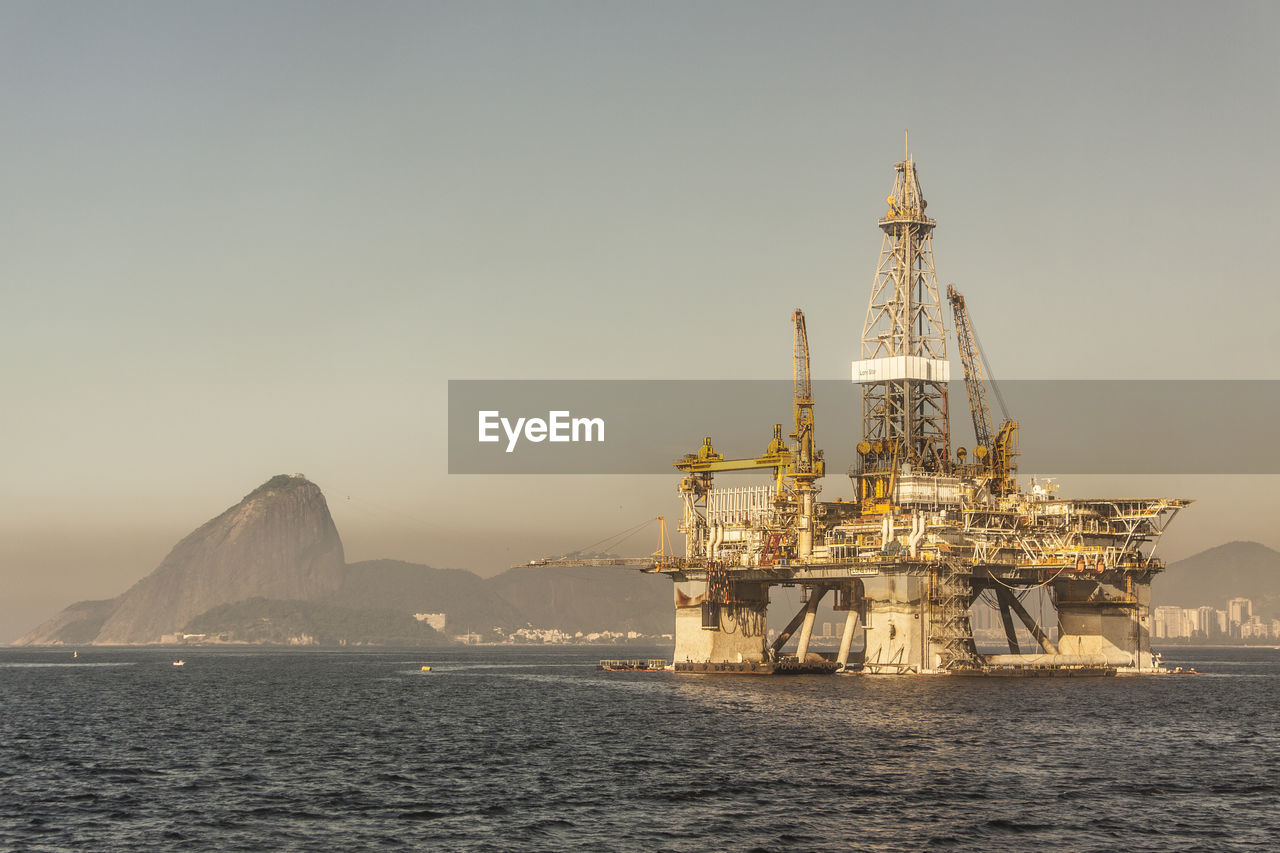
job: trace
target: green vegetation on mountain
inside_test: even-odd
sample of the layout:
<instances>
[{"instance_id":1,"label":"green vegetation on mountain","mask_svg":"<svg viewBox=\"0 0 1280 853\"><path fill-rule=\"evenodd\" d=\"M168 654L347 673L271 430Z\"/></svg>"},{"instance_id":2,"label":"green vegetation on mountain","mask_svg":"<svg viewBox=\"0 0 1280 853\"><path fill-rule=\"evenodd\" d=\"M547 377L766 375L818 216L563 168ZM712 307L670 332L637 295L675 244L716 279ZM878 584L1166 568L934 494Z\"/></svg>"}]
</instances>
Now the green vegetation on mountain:
<instances>
[{"instance_id":1,"label":"green vegetation on mountain","mask_svg":"<svg viewBox=\"0 0 1280 853\"><path fill-rule=\"evenodd\" d=\"M357 645L433 646L449 644L449 640L427 624L406 613L389 610L361 610L313 602L276 600L254 598L246 601L221 605L195 617L184 627L184 634L206 634L209 640L280 645L319 645L324 646Z\"/></svg>"}]
</instances>

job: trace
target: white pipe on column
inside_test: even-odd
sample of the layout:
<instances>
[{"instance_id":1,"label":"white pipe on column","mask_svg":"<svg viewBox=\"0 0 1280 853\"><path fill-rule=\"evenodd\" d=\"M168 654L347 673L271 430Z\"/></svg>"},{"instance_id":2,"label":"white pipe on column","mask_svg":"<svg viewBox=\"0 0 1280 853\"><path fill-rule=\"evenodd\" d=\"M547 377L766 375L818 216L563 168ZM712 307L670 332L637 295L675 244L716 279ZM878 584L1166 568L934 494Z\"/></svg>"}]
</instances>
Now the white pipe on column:
<instances>
[{"instance_id":1,"label":"white pipe on column","mask_svg":"<svg viewBox=\"0 0 1280 853\"><path fill-rule=\"evenodd\" d=\"M916 558L918 553L918 545L924 539L926 532L926 519L923 514L918 513L912 518L911 532L908 539L910 558Z\"/></svg>"},{"instance_id":2,"label":"white pipe on column","mask_svg":"<svg viewBox=\"0 0 1280 853\"><path fill-rule=\"evenodd\" d=\"M813 546L813 539L812 518L814 502L813 492L807 488L801 492L801 507L797 537L797 551L799 557L806 558L812 556Z\"/></svg>"},{"instance_id":3,"label":"white pipe on column","mask_svg":"<svg viewBox=\"0 0 1280 853\"><path fill-rule=\"evenodd\" d=\"M685 531L685 558L692 558L696 556L697 521L693 503L694 499L692 491L683 493L684 507L683 513L684 519L683 527Z\"/></svg>"}]
</instances>

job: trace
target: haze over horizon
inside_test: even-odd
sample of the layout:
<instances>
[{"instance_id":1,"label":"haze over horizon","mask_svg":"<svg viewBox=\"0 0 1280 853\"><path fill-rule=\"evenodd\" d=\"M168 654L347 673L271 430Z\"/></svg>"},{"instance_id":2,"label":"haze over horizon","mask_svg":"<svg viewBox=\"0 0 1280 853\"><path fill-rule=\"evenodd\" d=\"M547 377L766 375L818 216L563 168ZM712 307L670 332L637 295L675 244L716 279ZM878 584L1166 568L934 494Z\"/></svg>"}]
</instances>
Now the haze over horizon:
<instances>
[{"instance_id":1,"label":"haze over horizon","mask_svg":"<svg viewBox=\"0 0 1280 853\"><path fill-rule=\"evenodd\" d=\"M935 231L938 278L964 290L999 378L1279 378L1275 272L1257 265L1277 222L1280 57L1274 49L1280 13L1272 3L866 5L499 3L93 4L14 2L0 10L3 69L4 301L0 348L9 457L0 489L0 641L11 640L75 599L114 597L152 570L180 538L275 474L302 472L325 491L350 561L389 557L492 574L510 563L577 548L652 516L677 514L676 477L448 476L445 385L449 378L784 378L790 375L790 310L806 309L815 376L842 379L856 353L881 237L876 227L908 127ZM1163 494L1195 498L1159 549L1174 559L1238 538L1274 546L1275 476L1087 477L1064 478L1062 494ZM853 442L856 425L824 424L818 400L818 443ZM852 493L840 475L826 478L825 498Z\"/></svg>"}]
</instances>

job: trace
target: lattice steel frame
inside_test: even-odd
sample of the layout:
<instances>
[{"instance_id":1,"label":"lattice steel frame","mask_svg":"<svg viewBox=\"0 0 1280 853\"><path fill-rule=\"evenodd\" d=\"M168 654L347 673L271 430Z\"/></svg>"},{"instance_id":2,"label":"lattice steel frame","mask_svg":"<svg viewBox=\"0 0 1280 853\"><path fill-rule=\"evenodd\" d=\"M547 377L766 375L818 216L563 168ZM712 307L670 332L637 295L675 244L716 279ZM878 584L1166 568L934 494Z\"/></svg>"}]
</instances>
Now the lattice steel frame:
<instances>
[{"instance_id":1,"label":"lattice steel frame","mask_svg":"<svg viewBox=\"0 0 1280 853\"><path fill-rule=\"evenodd\" d=\"M895 164L896 176L889 212L878 223L884 234L878 267L865 321L862 342L862 359L896 356L915 356L946 360L946 334L930 239L936 222L923 214L926 206L912 158ZM869 443L880 439L887 455L897 446L897 459L910 462L916 470L944 472L950 459L947 383L913 379L904 379L863 384L863 436Z\"/></svg>"}]
</instances>

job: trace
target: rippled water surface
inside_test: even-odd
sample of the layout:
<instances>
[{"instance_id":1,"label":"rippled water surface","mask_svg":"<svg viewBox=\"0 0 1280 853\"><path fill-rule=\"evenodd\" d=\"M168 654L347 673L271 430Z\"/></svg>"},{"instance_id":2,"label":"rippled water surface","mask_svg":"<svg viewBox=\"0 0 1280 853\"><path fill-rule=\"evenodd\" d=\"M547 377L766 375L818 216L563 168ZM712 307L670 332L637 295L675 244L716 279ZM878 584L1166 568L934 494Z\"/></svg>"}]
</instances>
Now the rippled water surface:
<instances>
[{"instance_id":1,"label":"rippled water surface","mask_svg":"<svg viewBox=\"0 0 1280 853\"><path fill-rule=\"evenodd\" d=\"M1165 653L1173 664L1194 665L1204 677L1020 680L931 677L750 677L596 672L594 662L617 649L504 649L360 652L184 650L185 667L172 667L173 652L113 649L0 651L0 849L168 849L747 850L1275 850L1280 828L1280 652L1270 649L1179 649ZM631 649L626 656L662 656L662 651Z\"/></svg>"}]
</instances>

